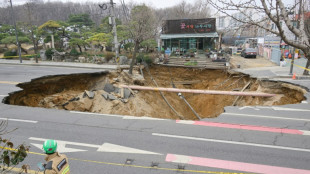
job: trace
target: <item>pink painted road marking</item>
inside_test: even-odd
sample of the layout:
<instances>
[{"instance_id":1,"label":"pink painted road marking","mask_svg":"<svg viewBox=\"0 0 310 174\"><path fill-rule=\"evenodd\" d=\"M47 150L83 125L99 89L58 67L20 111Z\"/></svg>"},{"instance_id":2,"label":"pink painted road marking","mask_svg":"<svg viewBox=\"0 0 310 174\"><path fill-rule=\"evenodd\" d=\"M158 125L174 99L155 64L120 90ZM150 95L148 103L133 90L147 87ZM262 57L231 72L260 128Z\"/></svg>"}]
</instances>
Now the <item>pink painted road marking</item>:
<instances>
[{"instance_id":1,"label":"pink painted road marking","mask_svg":"<svg viewBox=\"0 0 310 174\"><path fill-rule=\"evenodd\" d=\"M257 126L251 125L233 124L222 123L214 122L196 121L189 121L177 120L176 123L190 124L195 125L207 126L212 127L216 127L227 128L236 129L253 130L257 131L274 132L279 133L294 134L303 135L304 133L303 131L295 129L286 129L270 127Z\"/></svg>"},{"instance_id":2,"label":"pink painted road marking","mask_svg":"<svg viewBox=\"0 0 310 174\"><path fill-rule=\"evenodd\" d=\"M272 166L257 164L245 163L232 161L228 161L215 159L207 158L195 157L179 155L171 154L167 154L166 159L167 162L183 163L186 164L202 166L207 167L218 168L237 171L249 172L253 173L274 174L310 174L310 170L306 170L289 168L282 167Z\"/></svg>"}]
</instances>

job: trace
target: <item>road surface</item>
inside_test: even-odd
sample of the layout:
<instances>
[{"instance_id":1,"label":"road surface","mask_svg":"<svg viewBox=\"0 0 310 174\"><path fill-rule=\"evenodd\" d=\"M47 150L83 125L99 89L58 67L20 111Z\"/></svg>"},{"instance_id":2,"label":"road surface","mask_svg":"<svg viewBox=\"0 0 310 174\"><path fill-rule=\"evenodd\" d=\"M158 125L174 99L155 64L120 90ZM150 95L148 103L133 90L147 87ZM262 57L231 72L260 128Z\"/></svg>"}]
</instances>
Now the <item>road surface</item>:
<instances>
[{"instance_id":1,"label":"road surface","mask_svg":"<svg viewBox=\"0 0 310 174\"><path fill-rule=\"evenodd\" d=\"M19 128L3 137L11 139L15 144L24 143L31 146L29 156L24 163L29 164L34 171L38 162L43 162L44 157L41 147L44 140L49 139L58 139L58 150L69 157L71 172L75 174L96 173L118 174L122 173L137 174L156 173L160 174L183 173L215 173L226 172L249 173L310 173L310 108L308 103L293 105L266 107L226 107L225 112L217 118L198 121L185 121L156 119L145 117L138 117L89 113L8 105L0 103L0 119L8 120L8 130ZM0 100L9 93L18 90L16 83L29 81L33 78L49 75L88 72L96 72L100 70L88 69L28 66L0 65Z\"/></svg>"}]
</instances>

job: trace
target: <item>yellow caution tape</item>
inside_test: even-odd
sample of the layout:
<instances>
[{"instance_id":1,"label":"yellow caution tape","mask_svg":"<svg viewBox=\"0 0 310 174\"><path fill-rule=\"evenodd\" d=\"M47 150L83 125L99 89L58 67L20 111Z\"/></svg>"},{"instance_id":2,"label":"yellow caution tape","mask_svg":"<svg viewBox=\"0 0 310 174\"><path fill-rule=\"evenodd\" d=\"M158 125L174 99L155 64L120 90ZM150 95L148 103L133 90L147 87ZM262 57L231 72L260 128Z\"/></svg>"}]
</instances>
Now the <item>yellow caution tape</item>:
<instances>
[{"instance_id":1,"label":"yellow caution tape","mask_svg":"<svg viewBox=\"0 0 310 174\"><path fill-rule=\"evenodd\" d=\"M291 60L291 64L294 64L293 65L305 70L310 71L310 69L303 67L294 63L292 63L292 62ZM283 57L286 62L288 62L286 61L288 60Z\"/></svg>"},{"instance_id":2,"label":"yellow caution tape","mask_svg":"<svg viewBox=\"0 0 310 174\"><path fill-rule=\"evenodd\" d=\"M111 165L116 166L129 167L138 168L149 169L153 169L167 171L185 172L194 173L199 173L216 174L245 174L247 173L242 173L228 172L224 172L208 171L192 170L178 169L168 168L164 168L148 166L129 165L127 164L117 163L103 162L90 160L86 160L74 158L68 158L68 159L77 161L88 162L100 164ZM41 155L45 156L46 154L39 153L27 151L29 152L26 152L30 154ZM10 148L6 147L0 146L0 148L15 151L17 151L17 149Z\"/></svg>"}]
</instances>

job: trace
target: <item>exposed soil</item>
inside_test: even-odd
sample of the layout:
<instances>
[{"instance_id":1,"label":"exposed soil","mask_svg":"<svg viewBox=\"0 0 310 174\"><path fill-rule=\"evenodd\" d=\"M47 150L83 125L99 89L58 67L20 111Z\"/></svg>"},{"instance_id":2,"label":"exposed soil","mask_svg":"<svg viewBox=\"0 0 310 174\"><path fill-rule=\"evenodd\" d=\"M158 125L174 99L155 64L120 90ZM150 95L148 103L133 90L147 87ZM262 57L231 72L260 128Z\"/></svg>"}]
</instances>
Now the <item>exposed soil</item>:
<instances>
[{"instance_id":1,"label":"exposed soil","mask_svg":"<svg viewBox=\"0 0 310 174\"><path fill-rule=\"evenodd\" d=\"M104 98L101 94L106 93L103 89L106 84L110 83L117 87L120 84L135 84L149 86L155 86L148 72L144 70L144 75L145 79L137 78L132 79L126 72L106 72L64 75L48 76L35 79L29 82L16 85L24 90L12 93L3 101L8 104L71 110L110 114L115 114L139 116L147 116L159 118L176 119L180 119L167 104L158 91L133 91L134 95L125 100L120 99L120 94L113 93L118 99L112 101ZM248 82L252 82L245 91L254 91L278 94L274 97L238 97L236 105L240 106L251 105L281 105L298 103L305 99L304 96L305 90L299 87L290 84L279 82L261 81L250 78L243 74L230 74L221 70L204 70L184 68L172 68L157 66L150 68L151 74L160 87L172 87L172 81L177 88L215 90L234 91L240 91ZM215 117L223 112L225 106L231 106L238 96L196 94L184 93L184 96L201 118ZM163 92L163 94L178 113L186 119L191 120L197 119L191 110L179 96L175 93ZM84 94L84 90L93 91L95 95L92 99ZM137 71L135 71L135 77L139 77Z\"/></svg>"}]
</instances>

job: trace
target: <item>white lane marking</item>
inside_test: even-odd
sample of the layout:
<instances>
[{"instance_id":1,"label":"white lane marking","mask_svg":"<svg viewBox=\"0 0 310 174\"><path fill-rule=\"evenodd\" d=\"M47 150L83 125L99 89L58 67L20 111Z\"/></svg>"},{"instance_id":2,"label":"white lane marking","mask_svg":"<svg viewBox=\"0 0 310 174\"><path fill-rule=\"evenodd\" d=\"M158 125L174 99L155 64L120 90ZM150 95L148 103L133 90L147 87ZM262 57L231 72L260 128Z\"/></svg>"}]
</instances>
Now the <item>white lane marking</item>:
<instances>
[{"instance_id":1,"label":"white lane marking","mask_svg":"<svg viewBox=\"0 0 310 174\"><path fill-rule=\"evenodd\" d=\"M0 97L4 97L8 95L0 95Z\"/></svg>"},{"instance_id":2,"label":"white lane marking","mask_svg":"<svg viewBox=\"0 0 310 174\"><path fill-rule=\"evenodd\" d=\"M280 111L297 111L306 112L310 112L310 110L309 109L305 109L291 108L277 107L273 107L275 106L271 107L273 110ZM267 107L262 107L258 106L258 108L269 108Z\"/></svg>"},{"instance_id":3,"label":"white lane marking","mask_svg":"<svg viewBox=\"0 0 310 174\"><path fill-rule=\"evenodd\" d=\"M74 111L70 111L70 113L82 114L91 115L105 116L112 117L117 117L129 120L131 119L132 120L168 120L166 119L154 118L146 116L139 117L126 115L122 115L108 114L101 114L97 113L85 112Z\"/></svg>"},{"instance_id":4,"label":"white lane marking","mask_svg":"<svg viewBox=\"0 0 310 174\"><path fill-rule=\"evenodd\" d=\"M256 107L249 106L245 106L238 109L241 110L248 108L256 110L260 110Z\"/></svg>"},{"instance_id":5,"label":"white lane marking","mask_svg":"<svg viewBox=\"0 0 310 174\"><path fill-rule=\"evenodd\" d=\"M187 120L178 120L180 121L176 121L178 122L176 123L187 124L191 125L195 123L195 121Z\"/></svg>"},{"instance_id":6,"label":"white lane marking","mask_svg":"<svg viewBox=\"0 0 310 174\"><path fill-rule=\"evenodd\" d=\"M144 154L159 155L163 155L158 153L147 151L141 150L128 147L122 146L117 145L108 143L105 143L96 151L103 152L125 153L140 154Z\"/></svg>"},{"instance_id":7,"label":"white lane marking","mask_svg":"<svg viewBox=\"0 0 310 174\"><path fill-rule=\"evenodd\" d=\"M285 150L301 151L306 152L310 152L310 149L305 149L289 147L280 146L268 145L261 144L249 143L233 141L221 140L212 139L200 138L184 136L174 135L164 134L156 133L152 133L152 135L156 136L167 137L174 138L185 139L201 141L206 141L211 142L222 143L231 144L242 145L251 146L260 147L269 148Z\"/></svg>"},{"instance_id":8,"label":"white lane marking","mask_svg":"<svg viewBox=\"0 0 310 174\"><path fill-rule=\"evenodd\" d=\"M310 131L299 130L303 132L303 135L310 135Z\"/></svg>"},{"instance_id":9,"label":"white lane marking","mask_svg":"<svg viewBox=\"0 0 310 174\"><path fill-rule=\"evenodd\" d=\"M117 117L124 117L120 115L106 114L101 114L97 113L85 112L71 111L69 112L72 113L80 114L89 115L95 115L102 116Z\"/></svg>"},{"instance_id":10,"label":"white lane marking","mask_svg":"<svg viewBox=\"0 0 310 174\"><path fill-rule=\"evenodd\" d=\"M245 107L240 107L239 110L247 109L247 108L256 110L265 109L272 109L278 111L297 111L306 112L310 112L310 110L306 109L290 108L279 107L271 106L273 107L263 106L243 106Z\"/></svg>"},{"instance_id":11,"label":"white lane marking","mask_svg":"<svg viewBox=\"0 0 310 174\"><path fill-rule=\"evenodd\" d=\"M104 143L103 145L99 145L82 143L65 141L60 140L56 140L59 146L60 143L61 150L63 153L67 152L71 152L88 151L86 150L77 149L73 148L68 148L64 146L69 145L83 146L86 147L97 148L97 151L100 152L106 152L123 153L142 154L161 155L163 154L142 150L129 147L117 145L116 144ZM30 137L29 140L41 141L43 142L47 140L47 139L42 138ZM38 146L35 145L39 145L37 144L33 144L33 145L41 149L42 149L42 145Z\"/></svg>"},{"instance_id":12,"label":"white lane marking","mask_svg":"<svg viewBox=\"0 0 310 174\"><path fill-rule=\"evenodd\" d=\"M165 120L167 119L154 118L145 116L141 117L135 116L124 116L123 119L134 120Z\"/></svg>"},{"instance_id":13,"label":"white lane marking","mask_svg":"<svg viewBox=\"0 0 310 174\"><path fill-rule=\"evenodd\" d=\"M310 119L293 118L285 117L268 116L262 115L258 115L246 114L230 113L222 113L222 115L230 115L235 116L250 117L266 118L273 119L279 119L290 120L301 121L305 121L309 122L310 120Z\"/></svg>"},{"instance_id":14,"label":"white lane marking","mask_svg":"<svg viewBox=\"0 0 310 174\"><path fill-rule=\"evenodd\" d=\"M4 120L13 121L21 122L32 123L38 123L38 121L28 120L16 119L4 118L0 118L0 120Z\"/></svg>"},{"instance_id":15,"label":"white lane marking","mask_svg":"<svg viewBox=\"0 0 310 174\"><path fill-rule=\"evenodd\" d=\"M300 103L304 104L308 104L308 102L307 101L303 101Z\"/></svg>"}]
</instances>

